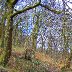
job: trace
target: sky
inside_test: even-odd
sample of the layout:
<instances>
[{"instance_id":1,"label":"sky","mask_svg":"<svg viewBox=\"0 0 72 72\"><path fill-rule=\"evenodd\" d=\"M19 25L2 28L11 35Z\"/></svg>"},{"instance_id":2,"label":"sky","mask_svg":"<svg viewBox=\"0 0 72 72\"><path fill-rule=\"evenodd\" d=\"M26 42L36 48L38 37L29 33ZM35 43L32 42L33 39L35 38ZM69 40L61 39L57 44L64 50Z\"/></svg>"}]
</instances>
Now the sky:
<instances>
[{"instance_id":1,"label":"sky","mask_svg":"<svg viewBox=\"0 0 72 72\"><path fill-rule=\"evenodd\" d=\"M16 6L16 8L18 10L22 9L22 7L26 6L26 3L25 2L22 2L19 5ZM69 7L72 8L72 0L66 0L66 1L70 1L71 3L67 2L67 4ZM56 0L57 3L59 1L59 3L61 3L62 4L62 0ZM40 46L40 44L38 46ZM54 30L53 30L54 33ZM59 35L57 34L57 35ZM23 6L22 6L23 5ZM67 8L67 7L66 7ZM31 27L30 28L31 28ZM30 29L31 30L31 29ZM56 34L56 33L55 33Z\"/></svg>"},{"instance_id":2,"label":"sky","mask_svg":"<svg viewBox=\"0 0 72 72\"><path fill-rule=\"evenodd\" d=\"M72 0L67 0L65 1L70 1L71 3L67 2L67 5L71 8L72 8ZM58 3L58 1L62 2L62 0L56 0Z\"/></svg>"},{"instance_id":3,"label":"sky","mask_svg":"<svg viewBox=\"0 0 72 72\"><path fill-rule=\"evenodd\" d=\"M25 5L26 7L26 2L24 1L23 3L22 1L17 3L19 4L18 5L14 7L18 10L21 10ZM67 4L71 9L72 7L72 0L66 0L67 1L71 1L69 2L71 3L67 2ZM56 2L59 2L62 6L62 0L56 0ZM66 8L67 8L67 7L66 6Z\"/></svg>"}]
</instances>

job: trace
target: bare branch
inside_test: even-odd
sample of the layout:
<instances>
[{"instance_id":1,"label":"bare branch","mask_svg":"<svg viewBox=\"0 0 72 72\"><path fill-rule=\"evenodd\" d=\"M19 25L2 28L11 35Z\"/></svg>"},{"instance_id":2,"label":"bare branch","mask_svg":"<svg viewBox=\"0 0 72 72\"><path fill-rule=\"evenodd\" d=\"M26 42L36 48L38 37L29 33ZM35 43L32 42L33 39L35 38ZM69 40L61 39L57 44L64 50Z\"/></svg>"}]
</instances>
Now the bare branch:
<instances>
[{"instance_id":1,"label":"bare branch","mask_svg":"<svg viewBox=\"0 0 72 72\"><path fill-rule=\"evenodd\" d=\"M60 14L64 11L53 9L47 5L40 4L40 6L45 8L52 12L54 12L56 14Z\"/></svg>"},{"instance_id":2,"label":"bare branch","mask_svg":"<svg viewBox=\"0 0 72 72\"><path fill-rule=\"evenodd\" d=\"M14 0L13 4L12 2L13 6L20 0Z\"/></svg>"},{"instance_id":3,"label":"bare branch","mask_svg":"<svg viewBox=\"0 0 72 72\"><path fill-rule=\"evenodd\" d=\"M32 9L40 5L40 2L37 3L33 6L29 6L22 10L18 11L11 16L12 18L17 15L27 11L28 10Z\"/></svg>"},{"instance_id":4,"label":"bare branch","mask_svg":"<svg viewBox=\"0 0 72 72\"><path fill-rule=\"evenodd\" d=\"M12 18L17 15L27 11L28 10L32 9L40 5L41 6L55 13L56 14L60 14L64 11L61 11L53 9L50 7L46 5L41 4L41 0L38 0L40 1L33 6L29 6L22 10L15 12L17 13L12 14L11 18L12 16Z\"/></svg>"}]
</instances>

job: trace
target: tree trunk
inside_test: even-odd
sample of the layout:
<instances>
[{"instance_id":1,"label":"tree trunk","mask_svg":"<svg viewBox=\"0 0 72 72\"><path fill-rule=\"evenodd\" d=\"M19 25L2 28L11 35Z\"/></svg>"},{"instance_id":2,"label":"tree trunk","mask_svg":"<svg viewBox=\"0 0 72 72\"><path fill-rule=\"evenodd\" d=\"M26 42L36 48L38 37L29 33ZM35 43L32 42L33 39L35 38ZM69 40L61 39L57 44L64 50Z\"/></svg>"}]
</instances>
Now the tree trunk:
<instances>
[{"instance_id":1,"label":"tree trunk","mask_svg":"<svg viewBox=\"0 0 72 72\"><path fill-rule=\"evenodd\" d=\"M36 23L34 26L32 34L32 48L36 50L36 43L39 30L39 17L40 16L36 15L37 18Z\"/></svg>"},{"instance_id":2,"label":"tree trunk","mask_svg":"<svg viewBox=\"0 0 72 72\"><path fill-rule=\"evenodd\" d=\"M5 51L4 49L2 56L1 54L0 64L4 65L3 66L7 65L8 62L11 55L12 47L12 36L13 24L13 20L11 16L13 12L12 7L9 3L8 5L8 13L9 11L7 18L7 24L6 28L7 26L6 30L6 34L5 32L6 36L6 46Z\"/></svg>"},{"instance_id":3,"label":"tree trunk","mask_svg":"<svg viewBox=\"0 0 72 72\"><path fill-rule=\"evenodd\" d=\"M7 12L6 14L6 8L5 11L3 15L2 16L1 25L2 29L1 27L2 31L1 38L1 48L4 48L5 44L4 45L5 41L5 28L6 16Z\"/></svg>"},{"instance_id":4,"label":"tree trunk","mask_svg":"<svg viewBox=\"0 0 72 72\"><path fill-rule=\"evenodd\" d=\"M72 58L72 51L71 49L71 53L68 59L66 65L62 68L70 68L70 66Z\"/></svg>"},{"instance_id":5,"label":"tree trunk","mask_svg":"<svg viewBox=\"0 0 72 72\"><path fill-rule=\"evenodd\" d=\"M5 34L5 24L3 22L2 26L2 30L1 41L1 48L4 48L4 44Z\"/></svg>"}]
</instances>

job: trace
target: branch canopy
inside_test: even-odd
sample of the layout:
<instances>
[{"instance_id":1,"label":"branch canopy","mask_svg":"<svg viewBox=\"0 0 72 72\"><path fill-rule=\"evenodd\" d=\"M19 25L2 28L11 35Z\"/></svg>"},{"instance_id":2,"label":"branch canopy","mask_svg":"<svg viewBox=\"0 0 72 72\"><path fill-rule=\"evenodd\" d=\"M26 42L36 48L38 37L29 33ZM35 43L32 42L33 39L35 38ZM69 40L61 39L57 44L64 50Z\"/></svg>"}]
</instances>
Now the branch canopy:
<instances>
[{"instance_id":1,"label":"branch canopy","mask_svg":"<svg viewBox=\"0 0 72 72\"><path fill-rule=\"evenodd\" d=\"M56 14L60 14L64 11L53 9L47 5L40 4L40 6L45 8L52 12L54 12Z\"/></svg>"},{"instance_id":2,"label":"branch canopy","mask_svg":"<svg viewBox=\"0 0 72 72\"><path fill-rule=\"evenodd\" d=\"M40 5L40 2L37 3L33 6L29 6L22 10L18 11L12 15L12 18L17 15L22 13L26 11L34 8Z\"/></svg>"},{"instance_id":3,"label":"branch canopy","mask_svg":"<svg viewBox=\"0 0 72 72\"><path fill-rule=\"evenodd\" d=\"M32 6L29 6L22 10L15 12L17 13L12 14L12 18L17 15L22 13L26 11L34 8L40 6L45 8L52 12L54 12L56 14L60 14L64 11L57 10L52 8L47 5L45 5L41 4L41 0L39 2Z\"/></svg>"}]
</instances>

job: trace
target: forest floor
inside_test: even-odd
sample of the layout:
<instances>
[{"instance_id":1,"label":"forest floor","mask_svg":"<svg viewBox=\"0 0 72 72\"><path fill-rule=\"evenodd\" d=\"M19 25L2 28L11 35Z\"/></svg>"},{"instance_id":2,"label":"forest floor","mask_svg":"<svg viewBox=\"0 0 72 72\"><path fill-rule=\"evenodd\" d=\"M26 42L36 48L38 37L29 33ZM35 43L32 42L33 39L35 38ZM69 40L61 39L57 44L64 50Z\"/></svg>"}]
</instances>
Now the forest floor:
<instances>
[{"instance_id":1,"label":"forest floor","mask_svg":"<svg viewBox=\"0 0 72 72\"><path fill-rule=\"evenodd\" d=\"M40 52L35 52L35 60L32 62L23 58L20 58L23 56L24 50L23 48L16 48L18 49L14 48L12 52L12 55L6 68L8 71L9 72L62 72L61 69L65 64L66 63L62 60L57 61L57 62L52 58L48 55L44 53ZM69 72L70 72L70 71L69 70Z\"/></svg>"}]
</instances>

